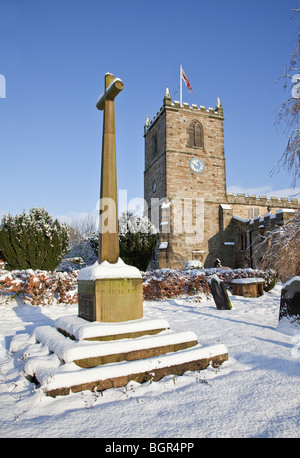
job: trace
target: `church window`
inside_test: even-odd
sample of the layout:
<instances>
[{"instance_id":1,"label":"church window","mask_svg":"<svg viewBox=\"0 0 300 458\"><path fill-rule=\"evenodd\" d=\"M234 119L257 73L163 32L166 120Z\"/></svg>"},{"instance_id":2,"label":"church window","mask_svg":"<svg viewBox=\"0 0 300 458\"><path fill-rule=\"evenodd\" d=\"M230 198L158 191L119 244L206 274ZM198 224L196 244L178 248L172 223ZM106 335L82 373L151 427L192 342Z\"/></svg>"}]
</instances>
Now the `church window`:
<instances>
[{"instance_id":1,"label":"church window","mask_svg":"<svg viewBox=\"0 0 300 458\"><path fill-rule=\"evenodd\" d=\"M246 251L248 247L247 240L247 235L246 233L242 233L240 237L241 237L240 239L241 243L240 247L241 251Z\"/></svg>"},{"instance_id":2,"label":"church window","mask_svg":"<svg viewBox=\"0 0 300 458\"><path fill-rule=\"evenodd\" d=\"M158 150L157 145L157 132L154 132L152 140L152 157L154 157L157 153Z\"/></svg>"},{"instance_id":3,"label":"church window","mask_svg":"<svg viewBox=\"0 0 300 458\"><path fill-rule=\"evenodd\" d=\"M255 208L255 207L253 208L249 208L248 215L248 217L252 219L253 218L255 218L259 216L259 208Z\"/></svg>"},{"instance_id":4,"label":"church window","mask_svg":"<svg viewBox=\"0 0 300 458\"><path fill-rule=\"evenodd\" d=\"M193 121L190 125L188 129L188 146L193 147L203 148L204 146L203 131L203 127L201 123L197 121Z\"/></svg>"}]
</instances>

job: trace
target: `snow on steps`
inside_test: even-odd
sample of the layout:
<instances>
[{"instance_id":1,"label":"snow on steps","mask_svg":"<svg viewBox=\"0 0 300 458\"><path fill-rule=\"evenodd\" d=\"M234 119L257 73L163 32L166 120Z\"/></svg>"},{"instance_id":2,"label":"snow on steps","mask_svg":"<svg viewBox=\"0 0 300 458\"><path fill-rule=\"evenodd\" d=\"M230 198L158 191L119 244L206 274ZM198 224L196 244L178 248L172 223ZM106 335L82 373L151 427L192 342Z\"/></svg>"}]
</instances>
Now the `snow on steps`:
<instances>
[{"instance_id":1,"label":"snow on steps","mask_svg":"<svg viewBox=\"0 0 300 458\"><path fill-rule=\"evenodd\" d=\"M86 390L92 390L102 391L109 388L114 388L124 386L133 380L140 383L148 381L157 381L169 374L180 375L189 370L195 371L205 369L211 362L213 366L218 366L228 359L228 353L226 347L222 344L203 348L199 345L192 348L173 353L169 353L161 356L132 361L125 361L92 368L80 368L73 363L57 366L58 362L55 358L55 355L49 355L48 360L44 357L39 361L25 363L25 372L30 375L34 376L39 382L44 392L53 397L60 395L67 395L70 391L75 392Z\"/></svg>"},{"instance_id":2,"label":"snow on steps","mask_svg":"<svg viewBox=\"0 0 300 458\"><path fill-rule=\"evenodd\" d=\"M116 323L97 323L93 326L86 321L87 328L102 328L104 335L118 334L122 334L125 328L129 330L134 328L136 332L151 328L151 321L159 330L162 325L165 329L157 334L134 338L126 338L110 341L95 341L79 340L75 341L59 332L54 326L41 326L36 328L32 335L18 335L12 340L10 348L11 352L19 352L24 362L24 373L41 386L44 392L52 396L62 395L87 389L103 391L108 388L124 386L130 381L134 380L140 383L151 380L156 381L169 374L181 375L186 371L204 369L210 364L218 366L228 359L228 351L224 345L219 345L203 348L198 344L196 335L192 332L174 332L168 329L170 325L164 320L155 320L143 319L138 322ZM81 329L81 336L85 334L82 327L83 322L74 317L65 317L54 325L61 326L64 320L64 328L72 329L74 333Z\"/></svg>"},{"instance_id":3,"label":"snow on steps","mask_svg":"<svg viewBox=\"0 0 300 458\"><path fill-rule=\"evenodd\" d=\"M166 331L166 334L162 333L158 336L151 336L129 339L125 339L106 342L74 341L64 336L54 328L50 326L42 326L35 329L34 334L37 341L44 344L53 352L65 363L75 362L78 366L85 367L92 367L117 361L138 359L149 356L154 356L150 353L162 354L171 351L175 351L190 347L197 344L197 338L195 333L191 332L183 332L177 333L170 331Z\"/></svg>"},{"instance_id":4,"label":"snow on steps","mask_svg":"<svg viewBox=\"0 0 300 458\"><path fill-rule=\"evenodd\" d=\"M55 322L55 327L62 332L77 340L84 340L82 339L91 340L93 339L98 340L108 340L110 337L115 339L120 338L119 336L129 337L134 334L142 334L156 333L170 328L168 322L163 319L151 319L144 317L140 319L125 322L117 323L89 322L78 316L64 316L59 318Z\"/></svg>"}]
</instances>

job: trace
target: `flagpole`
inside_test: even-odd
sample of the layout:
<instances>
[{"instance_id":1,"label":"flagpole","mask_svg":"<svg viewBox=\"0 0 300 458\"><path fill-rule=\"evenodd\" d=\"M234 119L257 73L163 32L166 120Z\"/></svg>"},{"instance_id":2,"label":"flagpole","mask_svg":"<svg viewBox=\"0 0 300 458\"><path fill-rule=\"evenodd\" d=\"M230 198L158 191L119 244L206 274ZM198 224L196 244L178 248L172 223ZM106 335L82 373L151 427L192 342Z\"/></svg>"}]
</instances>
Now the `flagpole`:
<instances>
[{"instance_id":1,"label":"flagpole","mask_svg":"<svg viewBox=\"0 0 300 458\"><path fill-rule=\"evenodd\" d=\"M182 106L182 67L180 64L180 106Z\"/></svg>"}]
</instances>

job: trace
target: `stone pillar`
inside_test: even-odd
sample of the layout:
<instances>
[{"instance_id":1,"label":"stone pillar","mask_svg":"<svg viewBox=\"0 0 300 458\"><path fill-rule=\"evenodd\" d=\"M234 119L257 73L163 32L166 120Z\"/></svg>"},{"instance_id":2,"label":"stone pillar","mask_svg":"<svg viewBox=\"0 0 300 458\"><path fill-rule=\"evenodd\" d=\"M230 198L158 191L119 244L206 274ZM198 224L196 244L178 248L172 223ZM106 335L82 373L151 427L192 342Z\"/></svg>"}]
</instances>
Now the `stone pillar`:
<instances>
[{"instance_id":1,"label":"stone pillar","mask_svg":"<svg viewBox=\"0 0 300 458\"><path fill-rule=\"evenodd\" d=\"M101 176L100 207L100 229L99 252L98 257L99 263L103 261L107 261L111 263L117 263L119 258L118 218L117 191L117 178L116 155L115 124L115 107L114 98L106 96L102 104L98 101L97 108L104 111L103 122L102 153ZM106 92L114 80L114 75L107 73L105 76L105 90ZM118 79L115 84L119 90L122 90L124 84ZM105 227L105 222L108 222L108 227Z\"/></svg>"}]
</instances>

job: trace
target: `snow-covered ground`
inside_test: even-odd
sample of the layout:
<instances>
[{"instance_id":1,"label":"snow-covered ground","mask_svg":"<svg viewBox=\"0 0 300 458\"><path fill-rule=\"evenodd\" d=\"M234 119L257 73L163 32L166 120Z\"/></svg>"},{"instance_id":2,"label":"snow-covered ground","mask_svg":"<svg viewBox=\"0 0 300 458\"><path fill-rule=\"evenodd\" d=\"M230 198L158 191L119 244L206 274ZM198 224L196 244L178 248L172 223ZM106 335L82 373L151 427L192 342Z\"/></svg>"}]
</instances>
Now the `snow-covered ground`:
<instances>
[{"instance_id":1,"label":"snow-covered ground","mask_svg":"<svg viewBox=\"0 0 300 458\"><path fill-rule=\"evenodd\" d=\"M223 344L228 348L229 360L217 369L210 367L202 371L186 373L182 376L169 376L158 382L139 384L132 382L122 388L106 390L102 393L86 391L53 398L44 395L42 390L26 379L22 372L24 361L9 353L10 342L16 334L31 333L36 326L53 324L56 319L62 316L77 314L77 305L30 306L20 300L0 304L0 437L59 437L146 438L259 437L299 437L300 375L300 325L283 318L278 324L278 317L281 287L277 285L275 289L261 297L248 299L230 295L233 310L218 310L213 300L204 299L198 302L196 297L184 298L173 300L144 302L144 315L150 318L166 319L174 331L195 331L201 346Z\"/></svg>"}]
</instances>

